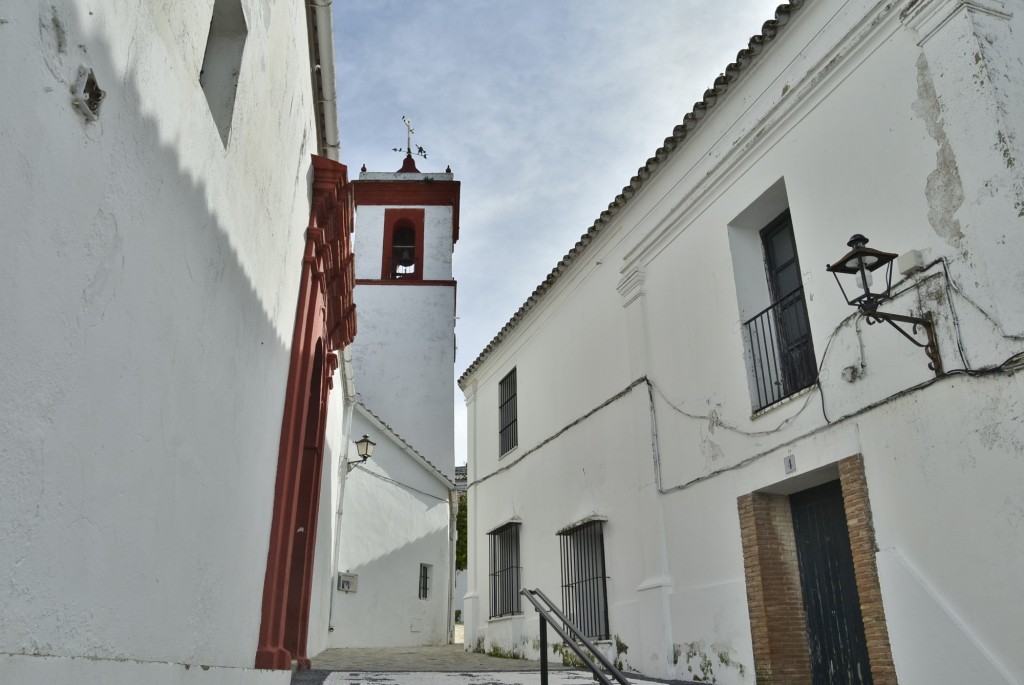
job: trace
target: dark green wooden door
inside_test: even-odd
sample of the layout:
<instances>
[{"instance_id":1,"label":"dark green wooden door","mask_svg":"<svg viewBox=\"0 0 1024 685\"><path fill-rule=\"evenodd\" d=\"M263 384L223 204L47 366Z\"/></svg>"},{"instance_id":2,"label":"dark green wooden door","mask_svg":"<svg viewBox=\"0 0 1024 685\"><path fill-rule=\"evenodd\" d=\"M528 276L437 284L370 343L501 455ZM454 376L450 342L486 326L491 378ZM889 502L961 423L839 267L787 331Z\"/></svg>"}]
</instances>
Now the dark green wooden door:
<instances>
[{"instance_id":1,"label":"dark green wooden door","mask_svg":"<svg viewBox=\"0 0 1024 685\"><path fill-rule=\"evenodd\" d=\"M811 657L813 685L871 685L872 681L867 653L841 487L837 480L793 495L790 498Z\"/></svg>"}]
</instances>

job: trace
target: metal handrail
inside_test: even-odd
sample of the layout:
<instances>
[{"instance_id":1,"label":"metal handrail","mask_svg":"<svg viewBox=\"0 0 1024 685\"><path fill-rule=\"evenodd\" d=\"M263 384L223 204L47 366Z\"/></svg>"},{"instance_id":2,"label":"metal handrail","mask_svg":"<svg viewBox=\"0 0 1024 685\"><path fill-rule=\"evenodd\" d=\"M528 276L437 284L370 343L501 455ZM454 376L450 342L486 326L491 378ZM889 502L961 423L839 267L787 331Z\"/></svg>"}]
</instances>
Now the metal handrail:
<instances>
[{"instance_id":1,"label":"metal handrail","mask_svg":"<svg viewBox=\"0 0 1024 685\"><path fill-rule=\"evenodd\" d=\"M613 685L611 681L577 643L581 643L621 685L631 685L626 678L568 619L540 589L523 589L519 592L532 604L539 614L540 624L541 685L548 685L547 625L550 624L563 640L566 645L575 652L594 675L604 685ZM536 597L540 598L546 606L542 606ZM559 620L552 620L551 613Z\"/></svg>"}]
</instances>

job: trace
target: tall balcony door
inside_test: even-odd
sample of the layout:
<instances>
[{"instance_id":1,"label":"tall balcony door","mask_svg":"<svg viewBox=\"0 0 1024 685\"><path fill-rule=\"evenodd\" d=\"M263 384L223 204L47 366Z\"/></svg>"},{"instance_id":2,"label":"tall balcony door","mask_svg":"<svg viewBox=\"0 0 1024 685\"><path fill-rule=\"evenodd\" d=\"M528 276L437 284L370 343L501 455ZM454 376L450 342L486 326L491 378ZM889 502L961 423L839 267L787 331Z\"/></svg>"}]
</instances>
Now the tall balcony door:
<instances>
[{"instance_id":1,"label":"tall balcony door","mask_svg":"<svg viewBox=\"0 0 1024 685\"><path fill-rule=\"evenodd\" d=\"M814 383L816 375L816 367L792 221L788 210L761 231L761 237L764 248L767 277L773 300L774 319L781 373L776 381L782 385L778 390L782 398Z\"/></svg>"}]
</instances>

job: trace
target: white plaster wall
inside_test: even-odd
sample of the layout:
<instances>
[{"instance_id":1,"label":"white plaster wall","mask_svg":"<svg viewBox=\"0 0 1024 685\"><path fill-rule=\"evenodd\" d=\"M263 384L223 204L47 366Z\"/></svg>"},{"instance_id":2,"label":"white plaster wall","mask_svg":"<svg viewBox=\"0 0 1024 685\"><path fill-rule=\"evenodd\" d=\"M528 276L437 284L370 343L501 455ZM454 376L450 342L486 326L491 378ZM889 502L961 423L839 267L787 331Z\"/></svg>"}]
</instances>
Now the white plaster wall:
<instances>
[{"instance_id":1,"label":"white plaster wall","mask_svg":"<svg viewBox=\"0 0 1024 685\"><path fill-rule=\"evenodd\" d=\"M422 465L419 457L407 453L404 448L357 411L353 418L353 433L368 434L377 444L372 458L351 470L346 481L338 562L339 572L358 574L357 592L334 591L334 632L330 634L329 645L335 647L379 647L447 644L449 640L449 603L452 585L451 562L455 534L450 528L449 491L444 482ZM422 562L432 566L431 586L428 600L418 598L419 569Z\"/></svg>"},{"instance_id":2,"label":"white plaster wall","mask_svg":"<svg viewBox=\"0 0 1024 685\"><path fill-rule=\"evenodd\" d=\"M0 573L0 653L0 680L7 682L284 682L289 675L251 672L257 641L281 417L309 197L310 156L315 147L304 9L292 3L243 1L248 24L230 141L223 145L198 82L213 2L153 2L129 8L59 0L43 5L19 2L4 9L1 82L8 104L0 135L4 249L0 253L0 414L7 418L0 430ZM71 105L69 89L80 63L91 66L105 95L98 122L87 124ZM341 415L336 391L329 414Z\"/></svg>"},{"instance_id":3,"label":"white plaster wall","mask_svg":"<svg viewBox=\"0 0 1024 685\"><path fill-rule=\"evenodd\" d=\"M1021 49L1005 19L990 21L963 42L981 50L981 60L960 51L938 69L922 58L921 34L903 8L859 2L839 8L809 2L749 70L502 343L468 379L470 556L465 642L536 656L536 620L530 607L521 618L488 621L487 531L519 515L524 587L538 587L559 600L558 529L591 513L604 515L611 630L629 650L619 655L626 666L652 676L692 678L707 655L719 683L753 682L753 669L736 498L757 489L791 493L833 476L837 459L863 454L878 541L881 583L898 675L906 683L965 680L1013 683L1024 680L1024 665L1015 646L1024 639L1016 580L1024 570L1020 395L1016 377L951 375L897 399L898 394L931 381L924 354L893 331L852 317L825 265L844 253L850 233L863 232L879 249L901 253L918 248L935 265L899 287L910 289L886 307L902 314L933 313L946 371L995 366L1022 348L1009 334L1022 302L995 290L1023 275L1013 251L977 250L982 243L1001 244L1006 225L1020 225L1020 218L992 221L993 212L1008 215L1020 195L985 149L972 154L966 142L1004 122L986 106L986 90L938 90L952 69L970 70ZM818 387L753 418L740 322L757 310L745 291L755 279L733 272L736 236L752 216L743 212L782 180L792 215L821 381ZM519 447L502 457L497 456L497 382L517 367ZM998 98L1015 97L1020 65L989 73ZM630 304L616 289L637 268L643 294ZM949 208L940 188L958 174L964 197L959 207ZM799 471L787 480L781 460L795 455ZM975 31L959 18L941 25L944 31ZM970 127L942 112L974 111ZM944 17L957 4L925 3ZM840 373L850 366L861 375L851 384ZM951 211L963 236L951 234Z\"/></svg>"},{"instance_id":4,"label":"white plaster wall","mask_svg":"<svg viewBox=\"0 0 1024 685\"><path fill-rule=\"evenodd\" d=\"M340 538L340 525L346 475L346 458L354 449L350 430L352 407L344 406L340 398L343 388L339 380L342 375L340 370L336 375L335 397L330 410L337 412L328 416L321 487L316 545L311 592L309 624L307 639L307 656L315 656L329 647L329 635L333 626L333 594L336 582L338 551L337 544Z\"/></svg>"},{"instance_id":5,"label":"white plaster wall","mask_svg":"<svg viewBox=\"0 0 1024 685\"><path fill-rule=\"evenodd\" d=\"M453 604L452 611L454 619L456 611L461 612L459 615L462 622L464 622L465 604L464 600L467 589L467 571L456 571L455 588L453 598Z\"/></svg>"},{"instance_id":6,"label":"white plaster wall","mask_svg":"<svg viewBox=\"0 0 1024 685\"><path fill-rule=\"evenodd\" d=\"M354 290L359 319L359 333L353 345L354 365L358 396L365 405L450 478L454 478L454 410L451 400L453 390L455 288L450 286L416 285L383 286L360 284Z\"/></svg>"},{"instance_id":7,"label":"white plaster wall","mask_svg":"<svg viewBox=\"0 0 1024 685\"><path fill-rule=\"evenodd\" d=\"M356 229L353 235L353 248L356 255L356 279L381 279L385 209L398 207L424 209L424 247L423 280L452 280L452 232L453 212L452 207L404 205L388 206L360 205L357 210ZM359 177L363 179L368 175L364 173Z\"/></svg>"}]
</instances>

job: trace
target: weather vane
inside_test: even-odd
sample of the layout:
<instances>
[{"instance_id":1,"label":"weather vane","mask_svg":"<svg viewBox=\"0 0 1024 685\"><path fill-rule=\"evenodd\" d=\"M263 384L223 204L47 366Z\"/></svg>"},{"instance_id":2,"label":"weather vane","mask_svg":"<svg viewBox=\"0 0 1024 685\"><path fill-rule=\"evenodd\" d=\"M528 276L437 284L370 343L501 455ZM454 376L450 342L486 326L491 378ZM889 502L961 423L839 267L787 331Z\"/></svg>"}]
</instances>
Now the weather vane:
<instances>
[{"instance_id":1,"label":"weather vane","mask_svg":"<svg viewBox=\"0 0 1024 685\"><path fill-rule=\"evenodd\" d=\"M393 148L393 151L400 152L404 152L408 155L416 155L427 159L427 151L421 146L415 146L416 150L414 153L412 150L412 146L411 142L412 136L415 132L412 127L412 123L407 117L403 115L402 120L407 129L407 145L404 149L399 147Z\"/></svg>"}]
</instances>

